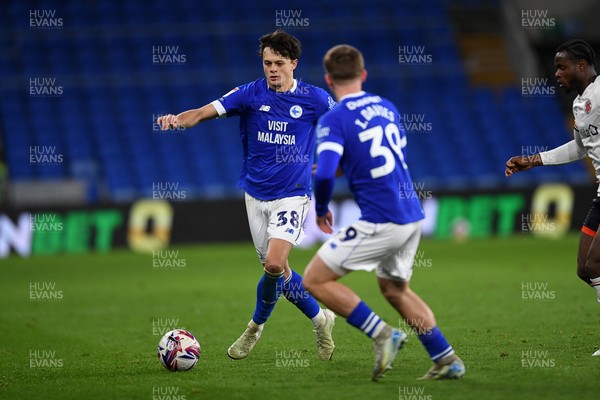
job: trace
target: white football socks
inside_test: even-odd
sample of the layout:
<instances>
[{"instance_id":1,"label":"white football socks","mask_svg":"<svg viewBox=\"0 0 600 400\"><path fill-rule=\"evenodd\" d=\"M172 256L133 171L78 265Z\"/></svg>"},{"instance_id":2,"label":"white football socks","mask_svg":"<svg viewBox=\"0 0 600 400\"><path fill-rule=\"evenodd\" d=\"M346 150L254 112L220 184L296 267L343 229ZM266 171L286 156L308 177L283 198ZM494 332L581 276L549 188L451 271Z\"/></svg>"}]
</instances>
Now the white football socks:
<instances>
[{"instance_id":1,"label":"white football socks","mask_svg":"<svg viewBox=\"0 0 600 400\"><path fill-rule=\"evenodd\" d=\"M598 277L596 278L590 279L590 286L591 286L597 291L598 297L598 302L600 302L600 277Z\"/></svg>"},{"instance_id":2,"label":"white football socks","mask_svg":"<svg viewBox=\"0 0 600 400\"><path fill-rule=\"evenodd\" d=\"M324 312L322 308L320 308L318 314L312 318L311 319L312 322L315 327L320 325L326 321L326 318Z\"/></svg>"}]
</instances>

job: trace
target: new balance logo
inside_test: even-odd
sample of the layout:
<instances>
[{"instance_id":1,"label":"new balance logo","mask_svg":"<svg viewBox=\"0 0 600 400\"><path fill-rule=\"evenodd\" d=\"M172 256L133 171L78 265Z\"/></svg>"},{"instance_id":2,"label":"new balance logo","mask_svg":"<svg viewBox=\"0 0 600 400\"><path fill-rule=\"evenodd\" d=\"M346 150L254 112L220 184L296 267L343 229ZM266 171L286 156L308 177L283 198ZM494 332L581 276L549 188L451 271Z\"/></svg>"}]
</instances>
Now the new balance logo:
<instances>
[{"instance_id":1,"label":"new balance logo","mask_svg":"<svg viewBox=\"0 0 600 400\"><path fill-rule=\"evenodd\" d=\"M261 108L260 106L259 111L269 112L270 110L270 106L268 105L261 105Z\"/></svg>"}]
</instances>

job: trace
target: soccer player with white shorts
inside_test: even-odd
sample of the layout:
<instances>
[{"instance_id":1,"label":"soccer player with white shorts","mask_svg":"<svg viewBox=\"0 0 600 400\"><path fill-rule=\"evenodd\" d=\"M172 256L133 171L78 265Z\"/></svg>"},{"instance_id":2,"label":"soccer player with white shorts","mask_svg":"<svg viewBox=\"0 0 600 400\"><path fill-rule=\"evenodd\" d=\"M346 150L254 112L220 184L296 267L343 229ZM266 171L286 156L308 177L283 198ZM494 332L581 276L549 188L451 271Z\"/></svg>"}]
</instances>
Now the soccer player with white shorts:
<instances>
[{"instance_id":1,"label":"soccer player with white shorts","mask_svg":"<svg viewBox=\"0 0 600 400\"><path fill-rule=\"evenodd\" d=\"M554 60L556 68L555 76L560 87L568 94L574 89L578 95L573 101L573 113L575 120L575 124L573 133L574 139L554 149L529 156L515 156L507 161L505 175L510 176L515 172L528 170L534 167L545 165L557 165L572 162L583 158L587 155L592 161L597 179L600 184L600 135L598 135L600 126L600 83L595 70L596 55L594 49L585 41L581 39L574 39L564 43L557 48ZM596 290L599 303L600 301L600 239L596 236L600 222L600 186L596 197L593 201L588 214L582 226L577 261L577 274L581 280ZM599 349L592 356L600 356Z\"/></svg>"},{"instance_id":2,"label":"soccer player with white shorts","mask_svg":"<svg viewBox=\"0 0 600 400\"><path fill-rule=\"evenodd\" d=\"M362 91L362 84L367 76L362 55L356 48L346 45L338 45L329 50L324 57L325 80L340 103L320 119L317 129L317 153L319 157L315 177L315 192L317 223L323 232L332 233L333 216L328 207L332 194L337 168L341 167L362 214L360 220L344 228L324 244L310 262L304 274L304 285L314 296L374 341L375 365L371 380L377 380L390 368L399 350L407 339L406 333L387 324L349 288L336 280L354 270L376 271L380 288L384 296L416 333L435 364L421 379L461 378L465 372L464 364L438 328L432 311L422 299L408 287L419 242L424 212L414 190L403 152L406 145L406 134L400 127L399 113L392 103L379 96Z\"/></svg>"},{"instance_id":3,"label":"soccer player with white shorts","mask_svg":"<svg viewBox=\"0 0 600 400\"><path fill-rule=\"evenodd\" d=\"M194 126L201 122L219 117L239 116L244 158L239 185L246 193L246 206L252 238L259 258L265 269L258 284L255 311L245 331L227 350L228 357L236 360L246 358L259 340L266 322L281 294L290 301L312 321L317 338L317 349L321 359L330 360L334 349L332 336L335 314L329 310L320 308L316 300L303 288L301 276L288 266L288 256L293 246L298 245L304 236L303 225L309 206L311 190L311 171L315 146L315 130L317 119L335 105L335 101L322 89L296 80L293 76L301 51L301 44L295 37L281 30L260 37L259 55L262 60L265 77L235 88L222 97L200 108L186 111L177 115L170 114L157 119L162 130Z\"/></svg>"}]
</instances>

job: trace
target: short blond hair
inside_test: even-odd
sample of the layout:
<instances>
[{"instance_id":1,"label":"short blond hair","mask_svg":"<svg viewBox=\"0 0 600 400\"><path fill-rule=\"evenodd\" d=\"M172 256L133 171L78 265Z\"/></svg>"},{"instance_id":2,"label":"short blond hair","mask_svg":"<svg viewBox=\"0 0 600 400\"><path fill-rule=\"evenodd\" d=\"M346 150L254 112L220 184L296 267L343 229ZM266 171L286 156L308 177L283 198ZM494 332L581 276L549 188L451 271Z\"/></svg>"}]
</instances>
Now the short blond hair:
<instances>
[{"instance_id":1,"label":"short blond hair","mask_svg":"<svg viewBox=\"0 0 600 400\"><path fill-rule=\"evenodd\" d=\"M335 81L346 81L355 79L360 77L364 68L364 58L360 51L352 46L343 44L335 46L328 50L323 59L323 65L326 73L330 75L331 79Z\"/></svg>"}]
</instances>

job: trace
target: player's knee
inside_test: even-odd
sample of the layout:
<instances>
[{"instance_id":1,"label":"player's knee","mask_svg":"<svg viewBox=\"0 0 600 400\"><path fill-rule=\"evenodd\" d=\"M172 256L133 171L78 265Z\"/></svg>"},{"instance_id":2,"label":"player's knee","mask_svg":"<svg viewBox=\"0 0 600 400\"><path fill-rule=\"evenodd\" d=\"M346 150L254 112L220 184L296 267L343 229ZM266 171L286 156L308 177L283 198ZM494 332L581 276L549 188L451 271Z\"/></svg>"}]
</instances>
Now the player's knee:
<instances>
[{"instance_id":1,"label":"player's knee","mask_svg":"<svg viewBox=\"0 0 600 400\"><path fill-rule=\"evenodd\" d=\"M271 274L277 275L283 273L285 269L286 264L284 260L278 260L271 258L267 257L265 261L264 267L265 271Z\"/></svg>"},{"instance_id":2,"label":"player's knee","mask_svg":"<svg viewBox=\"0 0 600 400\"><path fill-rule=\"evenodd\" d=\"M380 289L383 296L389 301L396 299L401 298L405 290L405 286L393 281L389 280L380 280Z\"/></svg>"}]
</instances>

